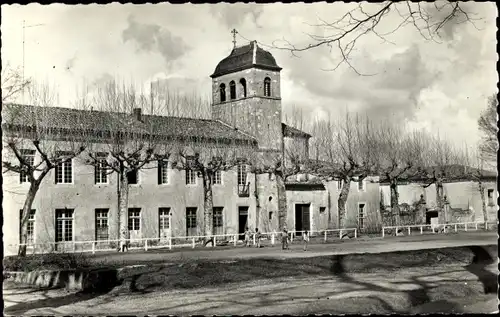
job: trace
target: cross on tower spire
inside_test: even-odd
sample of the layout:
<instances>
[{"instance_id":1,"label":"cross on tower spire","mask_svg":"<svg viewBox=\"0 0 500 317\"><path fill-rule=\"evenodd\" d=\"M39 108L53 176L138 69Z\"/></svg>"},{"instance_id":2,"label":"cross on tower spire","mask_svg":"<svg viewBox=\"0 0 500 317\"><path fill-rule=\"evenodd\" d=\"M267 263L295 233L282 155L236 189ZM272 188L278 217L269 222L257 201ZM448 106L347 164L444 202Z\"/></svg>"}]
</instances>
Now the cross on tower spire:
<instances>
[{"instance_id":1,"label":"cross on tower spire","mask_svg":"<svg viewBox=\"0 0 500 317\"><path fill-rule=\"evenodd\" d=\"M233 35L233 42L232 40L234 48L236 47L236 34L239 33L235 30L237 29L233 29L231 32Z\"/></svg>"}]
</instances>

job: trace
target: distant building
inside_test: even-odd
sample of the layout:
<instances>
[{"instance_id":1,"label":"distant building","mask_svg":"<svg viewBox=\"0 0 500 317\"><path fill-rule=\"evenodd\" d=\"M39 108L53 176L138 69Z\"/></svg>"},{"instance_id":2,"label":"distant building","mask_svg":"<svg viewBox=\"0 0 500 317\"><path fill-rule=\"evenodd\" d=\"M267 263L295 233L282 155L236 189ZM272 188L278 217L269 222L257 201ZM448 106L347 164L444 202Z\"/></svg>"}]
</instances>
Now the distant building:
<instances>
[{"instance_id":1,"label":"distant building","mask_svg":"<svg viewBox=\"0 0 500 317\"><path fill-rule=\"evenodd\" d=\"M439 218L440 223L447 221L447 223L484 221L482 202L484 198L487 212L487 221L494 221L498 219L497 214L497 201L498 193L496 189L496 173L459 165L449 166L449 170L453 176L448 179L443 185L443 191L446 198L447 210L446 221L444 214L438 214L436 195L436 187L433 183L429 186L428 180L421 178L414 178L409 182L405 182L398 185L399 201L400 206L407 206L410 208L417 205L422 197L425 202L426 208L425 218L420 220L424 223L430 224L431 218ZM381 198L387 209L390 209L390 188L388 183L382 178L380 187L381 193ZM479 178L482 182L483 192L479 191Z\"/></svg>"}]
</instances>

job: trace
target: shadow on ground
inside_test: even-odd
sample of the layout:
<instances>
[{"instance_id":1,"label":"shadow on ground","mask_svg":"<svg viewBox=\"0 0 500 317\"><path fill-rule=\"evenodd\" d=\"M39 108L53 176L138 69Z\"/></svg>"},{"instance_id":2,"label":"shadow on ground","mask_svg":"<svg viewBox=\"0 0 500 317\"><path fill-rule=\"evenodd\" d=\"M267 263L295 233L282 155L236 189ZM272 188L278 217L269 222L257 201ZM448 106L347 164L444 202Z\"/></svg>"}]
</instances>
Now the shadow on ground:
<instances>
[{"instance_id":1,"label":"shadow on ground","mask_svg":"<svg viewBox=\"0 0 500 317\"><path fill-rule=\"evenodd\" d=\"M131 268L120 272L121 285L111 292L111 287L92 293L78 293L56 298L45 298L22 303L17 303L5 310L19 315L29 310L51 307L55 308L92 299L107 294L103 299L129 294L145 294L157 291L171 291L185 289L204 288L191 294L195 299L164 307L156 312L147 311L151 314L160 313L179 314L204 314L208 310L222 309L218 314L226 314L225 310L231 309L230 314L243 314L255 311L255 314L266 314L266 311L257 312L260 307L265 306L283 307L283 313L296 314L320 313L323 304L325 313L407 313L414 307L433 301L441 301L441 312L452 312L459 313L461 308L446 299L454 297L471 297L496 291L496 276L485 268L494 262L493 258L497 253L497 245L485 247L467 247L374 254L357 254L307 258L295 258L283 260L269 259L253 259L234 261L191 261L187 263L151 266L143 268ZM438 285L432 282L432 274L408 278L404 282L390 281L382 284L354 278L350 273L371 272L395 272L400 268L419 267L451 267L444 274L463 271L462 267L478 277L479 283L465 287L460 287L457 281L444 278ZM244 286L228 283L279 278L304 277L323 277L326 292L321 297L309 296L295 286L286 286L278 290L247 293ZM237 291L226 297L220 296L205 298L214 292L208 287L220 287L224 285L225 290L234 287ZM333 274L336 283L341 282L344 286L342 291L331 286ZM294 300L302 305L299 310L289 311ZM334 301L341 303L336 309L331 306ZM363 292L377 292L373 295L362 296ZM405 290L405 286L412 284L411 289ZM335 300L341 295L346 295L340 300Z\"/></svg>"}]
</instances>

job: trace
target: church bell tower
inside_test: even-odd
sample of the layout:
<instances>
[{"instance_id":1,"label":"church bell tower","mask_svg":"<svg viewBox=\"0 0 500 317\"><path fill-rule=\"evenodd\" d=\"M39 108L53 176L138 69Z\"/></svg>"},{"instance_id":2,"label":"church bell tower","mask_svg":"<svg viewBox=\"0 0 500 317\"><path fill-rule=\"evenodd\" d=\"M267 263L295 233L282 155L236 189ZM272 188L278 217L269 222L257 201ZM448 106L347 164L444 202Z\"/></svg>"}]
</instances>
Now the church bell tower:
<instances>
[{"instance_id":1,"label":"church bell tower","mask_svg":"<svg viewBox=\"0 0 500 317\"><path fill-rule=\"evenodd\" d=\"M280 87L280 72L282 68L278 66L272 55L258 46L256 40L242 46L237 46L234 39L234 46L230 54L220 62L211 76L212 80L212 119L221 121L255 137L258 142L259 149L281 151L283 142L281 118L282 114ZM236 31L232 30L234 36Z\"/></svg>"}]
</instances>

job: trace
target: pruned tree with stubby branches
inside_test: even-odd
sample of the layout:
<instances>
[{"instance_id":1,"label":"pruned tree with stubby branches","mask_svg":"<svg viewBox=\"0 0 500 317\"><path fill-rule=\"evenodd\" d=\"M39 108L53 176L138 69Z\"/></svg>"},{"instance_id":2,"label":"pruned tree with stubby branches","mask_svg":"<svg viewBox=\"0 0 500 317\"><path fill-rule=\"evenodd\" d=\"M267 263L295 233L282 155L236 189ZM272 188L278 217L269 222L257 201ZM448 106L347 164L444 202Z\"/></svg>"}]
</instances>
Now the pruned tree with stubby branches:
<instances>
[{"instance_id":1,"label":"pruned tree with stubby branches","mask_svg":"<svg viewBox=\"0 0 500 317\"><path fill-rule=\"evenodd\" d=\"M20 243L18 251L18 256L26 256L28 237L27 226L33 203L40 188L50 171L59 169L63 182L72 182L72 175L64 173L63 169L84 151L88 144L88 130L81 126L82 119L79 112L72 112L61 122L54 108L56 98L54 92L46 85L31 84L28 88L31 106L12 104L4 104L2 108L3 151L2 156L2 162L3 174L12 173L19 175L20 183L29 183L29 188L27 192L20 218Z\"/></svg>"},{"instance_id":2,"label":"pruned tree with stubby branches","mask_svg":"<svg viewBox=\"0 0 500 317\"><path fill-rule=\"evenodd\" d=\"M346 205L350 189L351 182L358 182L363 181L368 175L375 175L377 164L376 156L377 150L376 134L373 125L368 118L362 118L358 115L352 117L348 112L343 119L336 122L330 117L327 121L317 121L313 129L314 139L312 143L313 151L313 158L308 168L308 172L327 182L335 180L342 182L341 189L338 199L338 222L340 228L345 227Z\"/></svg>"},{"instance_id":3,"label":"pruned tree with stubby branches","mask_svg":"<svg viewBox=\"0 0 500 317\"><path fill-rule=\"evenodd\" d=\"M391 217L393 224L397 226L401 225L398 186L400 182L406 182L420 173L424 168L423 163L422 152L424 149L424 135L420 132L407 132L400 126L385 122L378 127L377 132L377 150L374 154L378 163L376 169L382 180L389 183L390 191L390 199Z\"/></svg>"},{"instance_id":4,"label":"pruned tree with stubby branches","mask_svg":"<svg viewBox=\"0 0 500 317\"><path fill-rule=\"evenodd\" d=\"M242 164L244 158L247 158L255 150L256 146L255 140L251 138L246 139L226 138L210 138L205 136L193 135L185 135L179 130L179 142L177 142L171 156L172 167L181 170L185 171L186 178L191 177L187 174L193 173L196 179L201 178L203 189L203 213L202 230L201 235L205 236L204 243L206 244L213 239L213 187L216 181L223 181L224 173L234 169L238 164Z\"/></svg>"},{"instance_id":5,"label":"pruned tree with stubby branches","mask_svg":"<svg viewBox=\"0 0 500 317\"><path fill-rule=\"evenodd\" d=\"M94 166L99 169L99 173L108 174L116 174L118 179L117 184L118 211L117 215L119 245L118 250L125 250L124 246L130 238L130 234L128 226L128 202L130 183L129 179L138 178L140 169L146 168L148 164L157 162L158 158L166 155L169 151L169 145L160 141L164 139L156 133L160 127L156 125L156 121L148 120L142 113L142 109L148 106L147 99L131 86L112 81L99 87L91 100L80 99L82 103L88 103L92 111L96 113L95 119L99 121L97 129L99 137L92 143L85 159L86 164Z\"/></svg>"}]
</instances>

